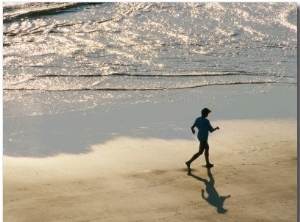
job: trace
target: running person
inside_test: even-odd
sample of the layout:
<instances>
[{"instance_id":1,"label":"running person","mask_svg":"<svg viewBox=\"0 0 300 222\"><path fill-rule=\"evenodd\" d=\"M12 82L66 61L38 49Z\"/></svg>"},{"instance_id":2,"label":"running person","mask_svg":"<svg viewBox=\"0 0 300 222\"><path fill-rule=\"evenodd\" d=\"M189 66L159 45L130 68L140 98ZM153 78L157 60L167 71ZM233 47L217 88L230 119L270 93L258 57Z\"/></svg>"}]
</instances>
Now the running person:
<instances>
[{"instance_id":1,"label":"running person","mask_svg":"<svg viewBox=\"0 0 300 222\"><path fill-rule=\"evenodd\" d=\"M199 151L195 154L194 154L190 160L186 162L186 164L188 168L188 170L190 170L190 166L193 161L195 160L204 152L206 163L206 167L214 167L212 166L214 165L209 162L209 153L208 136L209 132L211 133L219 129L219 127L213 128L210 123L210 121L206 118L211 111L207 108L204 108L201 112L202 116L197 118L191 128L193 134L196 134L194 129L195 127L199 130L198 131L197 137L200 143L199 147Z\"/></svg>"}]
</instances>

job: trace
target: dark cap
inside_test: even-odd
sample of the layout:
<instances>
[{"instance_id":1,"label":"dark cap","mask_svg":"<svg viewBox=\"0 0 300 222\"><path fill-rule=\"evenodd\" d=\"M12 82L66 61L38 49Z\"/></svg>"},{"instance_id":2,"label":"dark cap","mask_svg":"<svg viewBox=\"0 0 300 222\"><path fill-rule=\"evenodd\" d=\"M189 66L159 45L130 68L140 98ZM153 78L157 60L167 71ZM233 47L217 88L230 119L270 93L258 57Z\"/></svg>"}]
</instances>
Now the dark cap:
<instances>
[{"instance_id":1,"label":"dark cap","mask_svg":"<svg viewBox=\"0 0 300 222\"><path fill-rule=\"evenodd\" d=\"M207 108L204 108L204 110L203 108L201 112L202 116L206 116L212 111Z\"/></svg>"}]
</instances>

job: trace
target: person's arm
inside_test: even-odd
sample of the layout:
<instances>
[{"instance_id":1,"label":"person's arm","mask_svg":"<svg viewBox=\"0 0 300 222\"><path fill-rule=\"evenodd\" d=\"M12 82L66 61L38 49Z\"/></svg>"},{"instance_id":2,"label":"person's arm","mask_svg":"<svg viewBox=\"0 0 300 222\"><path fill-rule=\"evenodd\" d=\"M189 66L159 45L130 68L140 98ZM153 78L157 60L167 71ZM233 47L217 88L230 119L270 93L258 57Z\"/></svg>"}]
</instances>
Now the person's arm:
<instances>
[{"instance_id":1,"label":"person's arm","mask_svg":"<svg viewBox=\"0 0 300 222\"><path fill-rule=\"evenodd\" d=\"M221 128L217 127L215 128L211 128L211 132L210 130L211 133L215 131L215 130L219 130Z\"/></svg>"},{"instance_id":2,"label":"person's arm","mask_svg":"<svg viewBox=\"0 0 300 222\"><path fill-rule=\"evenodd\" d=\"M221 128L217 127L213 129L215 130L213 131L218 130Z\"/></svg>"},{"instance_id":3,"label":"person's arm","mask_svg":"<svg viewBox=\"0 0 300 222\"><path fill-rule=\"evenodd\" d=\"M194 131L195 126L195 122L191 128L193 134L195 134L195 129Z\"/></svg>"},{"instance_id":4,"label":"person's arm","mask_svg":"<svg viewBox=\"0 0 300 222\"><path fill-rule=\"evenodd\" d=\"M215 130L219 130L220 128L219 127L213 128L208 120L209 128L209 130L211 133L215 131Z\"/></svg>"}]
</instances>

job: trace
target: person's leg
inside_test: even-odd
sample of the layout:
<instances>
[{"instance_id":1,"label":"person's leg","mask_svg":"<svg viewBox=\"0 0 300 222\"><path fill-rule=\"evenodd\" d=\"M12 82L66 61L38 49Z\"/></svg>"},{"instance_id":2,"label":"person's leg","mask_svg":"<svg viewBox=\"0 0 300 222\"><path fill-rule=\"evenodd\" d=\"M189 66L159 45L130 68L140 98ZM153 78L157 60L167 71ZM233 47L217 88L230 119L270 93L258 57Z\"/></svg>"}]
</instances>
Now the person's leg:
<instances>
[{"instance_id":1,"label":"person's leg","mask_svg":"<svg viewBox=\"0 0 300 222\"><path fill-rule=\"evenodd\" d=\"M210 163L209 158L209 146L207 142L206 145L206 146L204 154L205 155L206 165L207 167L211 167L214 165Z\"/></svg>"},{"instance_id":2,"label":"person's leg","mask_svg":"<svg viewBox=\"0 0 300 222\"><path fill-rule=\"evenodd\" d=\"M206 151L204 153L207 166L209 163L210 165L209 158L209 149L208 148L204 150Z\"/></svg>"},{"instance_id":3,"label":"person's leg","mask_svg":"<svg viewBox=\"0 0 300 222\"><path fill-rule=\"evenodd\" d=\"M186 164L189 170L190 170L190 166L193 161L195 160L203 153L204 149L202 145L201 146L201 142L200 141L199 147L199 151L198 152L194 154L190 160L186 162Z\"/></svg>"}]
</instances>

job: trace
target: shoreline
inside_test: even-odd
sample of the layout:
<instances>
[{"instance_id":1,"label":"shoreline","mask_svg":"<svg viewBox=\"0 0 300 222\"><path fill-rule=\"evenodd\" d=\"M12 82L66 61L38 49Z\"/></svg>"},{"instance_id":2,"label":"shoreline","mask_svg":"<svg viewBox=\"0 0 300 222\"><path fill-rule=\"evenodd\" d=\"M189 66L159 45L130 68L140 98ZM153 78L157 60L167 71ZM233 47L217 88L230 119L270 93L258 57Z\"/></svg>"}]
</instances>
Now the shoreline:
<instances>
[{"instance_id":1,"label":"shoreline","mask_svg":"<svg viewBox=\"0 0 300 222\"><path fill-rule=\"evenodd\" d=\"M55 156L63 153L68 154L79 154L91 152L89 148L95 144L103 144L116 138L121 137L171 139L192 139L190 128L196 118L201 115L201 109L208 106L212 111L208 118L214 127L216 121L225 120L241 120L288 119L297 119L297 91L295 87L291 89L286 87L277 87L272 87L268 93L256 93L224 98L218 98L211 100L205 100L200 102L182 101L167 102L163 104L147 103L130 104L124 105L100 106L87 110L57 115L50 115L10 118L4 118L4 155L20 157L44 157ZM216 89L212 86L211 93ZM219 90L224 91L225 87ZM205 92L209 94L210 90Z\"/></svg>"},{"instance_id":2,"label":"shoreline","mask_svg":"<svg viewBox=\"0 0 300 222\"><path fill-rule=\"evenodd\" d=\"M99 221L103 222L130 221L210 221L295 221L297 216L297 90L279 87L267 93L246 95L200 102L176 102L165 104L139 104L113 109L108 113L101 107L86 111L60 115L11 119L5 130L10 139L24 139L14 151L19 152L26 147L31 148L20 155L3 155L3 203L4 221ZM209 172L204 166L204 157L202 156L192 164L192 174L188 175L185 163L198 149L198 142L195 135L191 134L190 127L202 108L207 106L214 111L208 117L214 127L219 125L220 129L209 136L210 152L210 159L214 166ZM22 137L13 138L14 129L23 132Z\"/></svg>"}]
</instances>

